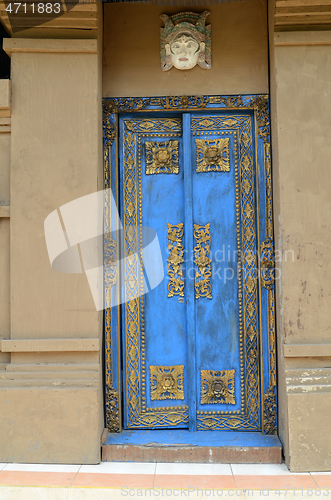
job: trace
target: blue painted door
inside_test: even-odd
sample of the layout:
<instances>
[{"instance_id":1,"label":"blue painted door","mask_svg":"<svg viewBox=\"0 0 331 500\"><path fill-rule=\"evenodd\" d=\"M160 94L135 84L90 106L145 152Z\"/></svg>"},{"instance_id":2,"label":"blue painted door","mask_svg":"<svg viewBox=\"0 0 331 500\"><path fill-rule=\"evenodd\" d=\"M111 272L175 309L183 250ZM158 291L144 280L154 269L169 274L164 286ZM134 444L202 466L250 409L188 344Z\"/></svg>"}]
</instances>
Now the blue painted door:
<instances>
[{"instance_id":1,"label":"blue painted door","mask_svg":"<svg viewBox=\"0 0 331 500\"><path fill-rule=\"evenodd\" d=\"M249 112L210 111L164 114L125 114L119 119L120 139L121 217L125 236L122 250L125 260L122 279L123 298L122 315L123 389L124 429L188 428L192 430L261 430L259 322L259 302L256 272L257 225L256 210L256 150L253 113ZM143 263L144 231L145 227L155 229L161 249L164 279L156 288L151 287Z\"/></svg>"}]
</instances>

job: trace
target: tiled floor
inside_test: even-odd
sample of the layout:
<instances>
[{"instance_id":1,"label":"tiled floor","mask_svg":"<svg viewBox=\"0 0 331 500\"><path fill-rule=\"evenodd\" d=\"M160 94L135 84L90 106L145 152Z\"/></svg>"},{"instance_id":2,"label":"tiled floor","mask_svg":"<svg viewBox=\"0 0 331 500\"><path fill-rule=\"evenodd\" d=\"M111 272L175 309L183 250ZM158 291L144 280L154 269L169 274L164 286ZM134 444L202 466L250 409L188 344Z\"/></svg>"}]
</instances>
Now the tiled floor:
<instances>
[{"instance_id":1,"label":"tiled floor","mask_svg":"<svg viewBox=\"0 0 331 500\"><path fill-rule=\"evenodd\" d=\"M285 465L265 464L254 465L246 464L196 464L170 463L116 463L104 462L99 465L58 465L36 464L0 464L0 499L67 500L75 499L82 500L129 498L149 498L157 497L164 498L187 497L201 499L209 497L271 497L276 499L281 497L310 498L320 497L320 500L331 500L331 472L321 473L290 473Z\"/></svg>"}]
</instances>

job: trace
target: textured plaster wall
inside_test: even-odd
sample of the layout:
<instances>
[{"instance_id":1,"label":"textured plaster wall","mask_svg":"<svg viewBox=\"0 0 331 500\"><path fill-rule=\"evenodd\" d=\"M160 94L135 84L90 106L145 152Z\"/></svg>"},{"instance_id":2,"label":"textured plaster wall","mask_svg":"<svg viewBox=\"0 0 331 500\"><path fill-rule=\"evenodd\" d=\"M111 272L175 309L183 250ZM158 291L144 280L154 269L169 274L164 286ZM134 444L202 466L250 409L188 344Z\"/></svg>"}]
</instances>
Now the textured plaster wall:
<instances>
[{"instance_id":1,"label":"textured plaster wall","mask_svg":"<svg viewBox=\"0 0 331 500\"><path fill-rule=\"evenodd\" d=\"M331 243L330 224L331 213L330 192L331 187L330 172L331 139L328 131L330 127L331 60L330 46L299 47L276 47L275 59L276 71L278 139L279 144L278 157L279 170L273 181L278 184L279 202L279 210L276 239L278 246L283 252L293 251L294 260L289 252L287 261L282 262L281 270L280 293L282 306L281 327L286 343L318 343L331 342L330 306L331 286L331 270L329 252Z\"/></svg>"},{"instance_id":2,"label":"textured plaster wall","mask_svg":"<svg viewBox=\"0 0 331 500\"><path fill-rule=\"evenodd\" d=\"M186 95L209 94L255 94L268 92L267 8L265 0L248 0L240 2L233 2L203 7L174 7L121 3L104 3L104 52L103 97L121 96ZM189 71L182 71L174 68L166 72L161 71L160 60L160 44L159 29L163 24L159 17L161 13L172 14L189 9L200 12L208 8L211 12L206 22L212 24L212 69L206 70L196 67Z\"/></svg>"},{"instance_id":3,"label":"textured plaster wall","mask_svg":"<svg viewBox=\"0 0 331 500\"><path fill-rule=\"evenodd\" d=\"M51 268L47 251L44 232L44 219L62 205L103 188L101 93L101 55L96 41L7 39L5 48L12 58L12 122L10 146L10 206L10 326L1 319L0 334L7 327L6 338L12 340L13 344L0 343L0 350L6 351L6 345L11 347L11 356L8 351L0 354L8 364L0 365L0 409L1 424L0 435L0 462L97 463L100 459L100 439L103 428L103 396L101 360L102 330L102 312L96 310L85 274L58 273ZM7 176L4 193L0 195L9 197Z\"/></svg>"},{"instance_id":4,"label":"textured plaster wall","mask_svg":"<svg viewBox=\"0 0 331 500\"><path fill-rule=\"evenodd\" d=\"M330 421L331 395L330 382L331 378L330 361L331 328L330 321L331 271L329 255L331 240L330 222L331 218L331 208L330 197L331 183L329 171L331 152L329 103L331 90L331 32L311 32L293 33L275 33L275 46L271 53L271 73L274 209L275 233L275 247L282 259L278 262L279 278L276 283L278 344L279 412L280 436L284 444L286 462L292 471L331 470L331 438ZM291 346L292 354L288 355L287 347Z\"/></svg>"},{"instance_id":5,"label":"textured plaster wall","mask_svg":"<svg viewBox=\"0 0 331 500\"><path fill-rule=\"evenodd\" d=\"M12 84L13 98L12 123L11 196L11 288L12 292L11 313L11 326L12 338L43 338L98 337L100 316L95 309L85 274L62 274L52 270L47 252L44 233L44 221L48 214L62 205L83 196L98 190L98 165L100 145L98 139L98 67L96 54L75 54L20 53L12 55Z\"/></svg>"},{"instance_id":6,"label":"textured plaster wall","mask_svg":"<svg viewBox=\"0 0 331 500\"><path fill-rule=\"evenodd\" d=\"M102 403L96 390L87 389L51 389L30 387L25 389L0 389L0 404L2 408L6 408L6 412L1 416L0 437L1 446L0 453L1 460L7 462L38 463L67 463L86 464L99 462L100 452L100 437L99 414L96 410Z\"/></svg>"}]
</instances>

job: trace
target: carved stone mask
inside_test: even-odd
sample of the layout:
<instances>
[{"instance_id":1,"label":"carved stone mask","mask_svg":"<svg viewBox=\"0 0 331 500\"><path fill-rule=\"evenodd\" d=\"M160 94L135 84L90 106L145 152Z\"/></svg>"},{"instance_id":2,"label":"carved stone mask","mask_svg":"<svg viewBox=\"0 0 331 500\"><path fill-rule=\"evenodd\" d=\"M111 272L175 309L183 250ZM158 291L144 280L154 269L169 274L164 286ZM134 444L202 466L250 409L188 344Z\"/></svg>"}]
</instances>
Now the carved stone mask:
<instances>
[{"instance_id":1,"label":"carved stone mask","mask_svg":"<svg viewBox=\"0 0 331 500\"><path fill-rule=\"evenodd\" d=\"M201 14L189 12L177 14L170 17L164 14L159 17L164 21L165 27L160 29L161 45L161 67L164 72L174 67L180 70L187 70L191 69L197 65L205 69L210 69L211 65L211 25L205 25L206 18L209 14L209 11L205 11Z\"/></svg>"}]
</instances>

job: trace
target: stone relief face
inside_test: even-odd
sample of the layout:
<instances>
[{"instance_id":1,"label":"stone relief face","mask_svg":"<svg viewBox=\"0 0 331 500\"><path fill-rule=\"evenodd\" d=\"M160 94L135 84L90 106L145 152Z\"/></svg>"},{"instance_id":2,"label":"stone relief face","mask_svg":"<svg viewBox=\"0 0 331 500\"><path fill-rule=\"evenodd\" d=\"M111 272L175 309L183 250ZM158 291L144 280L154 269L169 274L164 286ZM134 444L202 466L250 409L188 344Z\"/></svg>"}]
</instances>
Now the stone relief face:
<instances>
[{"instance_id":1,"label":"stone relief face","mask_svg":"<svg viewBox=\"0 0 331 500\"><path fill-rule=\"evenodd\" d=\"M204 52L205 44L203 43L199 43L196 39L191 36L187 35L181 35L170 44L166 44L165 47L167 56L170 56L173 66L178 69L182 70L186 70L191 69L196 66L198 62L199 56L201 52Z\"/></svg>"},{"instance_id":2,"label":"stone relief face","mask_svg":"<svg viewBox=\"0 0 331 500\"><path fill-rule=\"evenodd\" d=\"M211 69L211 25L206 25L206 19L211 11L205 10L201 14L192 12L183 12L170 16L163 14L160 17L164 23L164 27L160 29L160 45L161 67L162 71L167 71L174 67L179 70L189 70L198 65L204 69Z\"/></svg>"}]
</instances>

